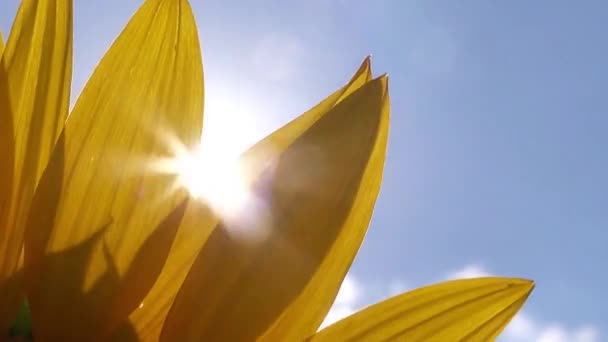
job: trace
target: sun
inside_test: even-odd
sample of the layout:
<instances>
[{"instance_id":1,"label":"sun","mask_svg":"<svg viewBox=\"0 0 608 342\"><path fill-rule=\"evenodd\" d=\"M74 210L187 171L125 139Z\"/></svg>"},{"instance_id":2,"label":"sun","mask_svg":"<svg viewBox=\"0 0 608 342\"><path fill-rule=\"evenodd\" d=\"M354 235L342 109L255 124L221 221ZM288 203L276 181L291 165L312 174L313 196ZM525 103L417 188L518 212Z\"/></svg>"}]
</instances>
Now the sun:
<instances>
[{"instance_id":1,"label":"sun","mask_svg":"<svg viewBox=\"0 0 608 342\"><path fill-rule=\"evenodd\" d=\"M167 156L147 161L145 166L148 171L173 177L173 186L167 189L168 193L186 190L194 200L207 206L222 220L224 228L234 237L247 242L262 241L268 232L268 227L272 225L268 200L253 192L252 185L256 177L240 159L241 155L261 138L271 125L264 118L272 110L259 101L257 97L241 93L235 97L233 89L235 85L223 79L208 78L205 84L213 84L206 95L204 125L201 140L193 146L188 146L166 127L157 127L154 133L159 141L167 147Z\"/></svg>"},{"instance_id":2,"label":"sun","mask_svg":"<svg viewBox=\"0 0 608 342\"><path fill-rule=\"evenodd\" d=\"M201 145L196 149L177 156L173 159L174 167L178 185L188 190L191 196L206 203L215 211L223 216L229 216L242 210L244 206L251 197L251 193L244 168L240 164L237 157L231 154L224 153L221 149L206 145Z\"/></svg>"},{"instance_id":3,"label":"sun","mask_svg":"<svg viewBox=\"0 0 608 342\"><path fill-rule=\"evenodd\" d=\"M176 140L170 139L173 152L173 157L158 159L151 163L154 172L171 175L175 178L174 186L168 191L172 192L181 189L187 190L192 198L205 204L223 223L222 227L237 241L250 244L261 243L268 235L272 220L268 206L265 200L256 196L251 188L252 177L239 159L240 154L236 154L211 143L201 144L197 148L190 150Z\"/></svg>"}]
</instances>

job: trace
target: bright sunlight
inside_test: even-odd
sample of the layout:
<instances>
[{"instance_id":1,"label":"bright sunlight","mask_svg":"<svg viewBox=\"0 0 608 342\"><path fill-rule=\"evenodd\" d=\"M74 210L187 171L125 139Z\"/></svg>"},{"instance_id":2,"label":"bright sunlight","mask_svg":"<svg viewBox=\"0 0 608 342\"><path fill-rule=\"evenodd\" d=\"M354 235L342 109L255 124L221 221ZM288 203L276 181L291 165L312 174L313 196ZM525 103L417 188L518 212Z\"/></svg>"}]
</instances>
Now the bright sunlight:
<instances>
[{"instance_id":1,"label":"bright sunlight","mask_svg":"<svg viewBox=\"0 0 608 342\"><path fill-rule=\"evenodd\" d=\"M174 160L176 173L178 177L178 185L187 189L193 197L201 199L208 203L212 208L223 216L228 216L241 210L250 195L249 187L247 183L245 171L238 162L237 156L225 155L221 149L202 144L198 149L178 156Z\"/></svg>"},{"instance_id":2,"label":"bright sunlight","mask_svg":"<svg viewBox=\"0 0 608 342\"><path fill-rule=\"evenodd\" d=\"M203 139L197 147L189 148L169 133L164 131L158 135L171 151L171 157L155 160L150 167L157 172L176 176L176 181L171 191L186 189L193 198L204 203L223 220L232 235L251 242L257 241L265 236L267 221L264 199L257 198L252 192L250 186L251 176L246 169L239 161L239 155L260 138L259 118L255 123L251 119L260 116L250 112L251 108L260 108L249 104L247 97L230 100L228 84L218 84L215 88L218 93L211 94L205 104L206 108Z\"/></svg>"}]
</instances>

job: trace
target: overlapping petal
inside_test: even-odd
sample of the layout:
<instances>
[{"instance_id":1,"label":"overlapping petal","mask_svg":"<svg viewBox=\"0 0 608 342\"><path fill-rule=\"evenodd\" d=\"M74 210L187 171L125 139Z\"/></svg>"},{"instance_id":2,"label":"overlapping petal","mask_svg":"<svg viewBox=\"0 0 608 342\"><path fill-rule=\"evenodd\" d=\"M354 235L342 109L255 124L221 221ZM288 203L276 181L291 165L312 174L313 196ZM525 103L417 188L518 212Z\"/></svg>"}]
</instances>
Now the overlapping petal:
<instances>
[{"instance_id":1,"label":"overlapping petal","mask_svg":"<svg viewBox=\"0 0 608 342\"><path fill-rule=\"evenodd\" d=\"M6 45L3 49L0 65L0 157L2 164L0 171L0 331L5 331L13 321L22 297L20 262L26 220L35 188L50 157L51 152L58 138L68 112L72 62L72 7L70 1L51 0L47 1L23 0L20 6Z\"/></svg>"},{"instance_id":2,"label":"overlapping petal","mask_svg":"<svg viewBox=\"0 0 608 342\"><path fill-rule=\"evenodd\" d=\"M186 0L146 0L101 61L79 98L63 132L37 190L27 228L25 251L28 291L36 338L47 340L79 340L104 339L135 310L154 283L165 261L188 203L185 191L170 191L174 180L170 177L154 173L147 168L146 162L156 158L170 156L172 151L164 138L170 136L190 147L199 141L202 127L203 90L202 65L197 32L190 6Z\"/></svg>"},{"instance_id":3,"label":"overlapping petal","mask_svg":"<svg viewBox=\"0 0 608 342\"><path fill-rule=\"evenodd\" d=\"M152 171L146 162L173 155L172 141L188 146L198 144L202 127L203 88L201 55L193 15L187 0L146 0L99 64L64 127L69 103L72 49L72 1L23 0L5 48L0 37L0 158L7 167L0 168L0 332L6 331L16 313L25 282L37 340L60 340L233 341L242 340L284 341L387 340L430 341L461 340L484 341L495 338L524 303L534 285L530 281L502 278L485 278L447 282L406 293L370 307L317 333L366 233L380 187L388 137L389 103L387 76L372 79L369 57L365 60L350 82L307 112L252 147L239 160L250 175L253 199L236 220L212 214L205 204L192 202L183 189L175 189L173 177Z\"/></svg>"},{"instance_id":4,"label":"overlapping petal","mask_svg":"<svg viewBox=\"0 0 608 342\"><path fill-rule=\"evenodd\" d=\"M174 299L196 257L218 220L204 204L191 201L188 207L164 267L153 287L143 300L140 307L131 314L129 321L140 341L158 341L164 321ZM122 336L118 336L117 340L122 340Z\"/></svg>"},{"instance_id":5,"label":"overlapping petal","mask_svg":"<svg viewBox=\"0 0 608 342\"><path fill-rule=\"evenodd\" d=\"M392 298L362 310L324 329L310 338L310 341L320 342L329 341L440 341L493 341L500 333L524 303L534 286L533 282L525 280L508 278L479 278L446 282L418 289Z\"/></svg>"},{"instance_id":6,"label":"overlapping petal","mask_svg":"<svg viewBox=\"0 0 608 342\"><path fill-rule=\"evenodd\" d=\"M251 217L247 215L237 222L223 222L214 230L196 259L175 300L164 326L161 339L165 341L190 340L222 341L263 339L272 340L301 340L315 332L326 314L365 234L380 185L388 134L388 103L387 80L385 76L369 81L369 61L366 61L351 83L311 110L262 141L244 154L241 161L254 176L253 194L262 204ZM261 228L262 239L250 242L237 232L250 232Z\"/></svg>"},{"instance_id":7,"label":"overlapping petal","mask_svg":"<svg viewBox=\"0 0 608 342\"><path fill-rule=\"evenodd\" d=\"M195 258L212 230L218 222L216 216L212 215L204 204L198 205L192 202L187 212L166 264L159 278L150 292L143 301L143 306L131 314L130 320L141 340L152 341L158 340L160 333L168 311L183 281ZM273 145L296 137L296 131L302 132L330 108L347 95L371 79L370 60L367 58L348 84L331 95L304 115L289 124L292 128L280 130L261 142L257 146L258 151L270 151Z\"/></svg>"}]
</instances>

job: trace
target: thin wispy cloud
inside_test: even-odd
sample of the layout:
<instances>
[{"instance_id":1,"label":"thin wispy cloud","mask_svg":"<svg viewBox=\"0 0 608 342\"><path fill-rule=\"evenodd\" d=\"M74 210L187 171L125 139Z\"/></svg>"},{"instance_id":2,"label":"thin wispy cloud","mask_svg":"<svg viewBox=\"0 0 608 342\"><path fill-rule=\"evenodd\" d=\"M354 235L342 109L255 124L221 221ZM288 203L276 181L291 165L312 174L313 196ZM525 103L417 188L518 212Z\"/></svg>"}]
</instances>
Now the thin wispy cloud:
<instances>
[{"instance_id":1,"label":"thin wispy cloud","mask_svg":"<svg viewBox=\"0 0 608 342\"><path fill-rule=\"evenodd\" d=\"M410 289L406 282L400 279L394 279L388 283L387 292L388 296L391 297L402 293Z\"/></svg>"},{"instance_id":2,"label":"thin wispy cloud","mask_svg":"<svg viewBox=\"0 0 608 342\"><path fill-rule=\"evenodd\" d=\"M359 308L359 302L361 291L363 290L360 284L351 275L347 275L342 284L332 307L321 326L321 328L325 327L346 317L356 312Z\"/></svg>"},{"instance_id":3,"label":"thin wispy cloud","mask_svg":"<svg viewBox=\"0 0 608 342\"><path fill-rule=\"evenodd\" d=\"M512 321L506 329L503 335L502 342L527 342L531 341L542 342L600 342L600 334L598 329L591 325L586 325L572 329L567 327L563 324L556 323L548 324L542 324L533 318L524 313L519 313Z\"/></svg>"},{"instance_id":4,"label":"thin wispy cloud","mask_svg":"<svg viewBox=\"0 0 608 342\"><path fill-rule=\"evenodd\" d=\"M482 266L476 264L472 264L466 266L463 268L450 273L447 275L446 279L450 280L453 279L466 279L490 276L490 273L485 270Z\"/></svg>"},{"instance_id":5,"label":"thin wispy cloud","mask_svg":"<svg viewBox=\"0 0 608 342\"><path fill-rule=\"evenodd\" d=\"M380 287L371 286L370 284L364 284L357 278L349 273L344 280L332 307L321 326L322 328L349 316L362 309L367 306L402 293L408 290L407 284L402 279L394 279Z\"/></svg>"}]
</instances>

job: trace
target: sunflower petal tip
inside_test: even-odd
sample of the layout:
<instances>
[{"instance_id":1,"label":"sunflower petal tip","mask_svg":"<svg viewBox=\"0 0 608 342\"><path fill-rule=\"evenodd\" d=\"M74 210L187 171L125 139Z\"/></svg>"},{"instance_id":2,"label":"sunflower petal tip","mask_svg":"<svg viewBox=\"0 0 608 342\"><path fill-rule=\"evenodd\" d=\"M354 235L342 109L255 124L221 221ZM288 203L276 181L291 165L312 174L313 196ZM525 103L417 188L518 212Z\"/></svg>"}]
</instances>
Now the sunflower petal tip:
<instances>
[{"instance_id":1,"label":"sunflower petal tip","mask_svg":"<svg viewBox=\"0 0 608 342\"><path fill-rule=\"evenodd\" d=\"M537 283L533 280L525 279L523 279L526 283L529 289L528 292L530 292L535 288L536 284Z\"/></svg>"},{"instance_id":2,"label":"sunflower petal tip","mask_svg":"<svg viewBox=\"0 0 608 342\"><path fill-rule=\"evenodd\" d=\"M383 88L383 91L386 93L388 89L389 80L389 76L388 73L384 73L377 78L381 83Z\"/></svg>"},{"instance_id":3,"label":"sunflower petal tip","mask_svg":"<svg viewBox=\"0 0 608 342\"><path fill-rule=\"evenodd\" d=\"M536 285L534 280L527 279L523 278L503 278L507 283L509 287L515 287L520 288L523 292L524 295L527 296L533 291Z\"/></svg>"},{"instance_id":4,"label":"sunflower petal tip","mask_svg":"<svg viewBox=\"0 0 608 342\"><path fill-rule=\"evenodd\" d=\"M513 282L517 284L520 284L532 287L536 286L535 285L535 281L530 279L524 278L512 278Z\"/></svg>"},{"instance_id":5,"label":"sunflower petal tip","mask_svg":"<svg viewBox=\"0 0 608 342\"><path fill-rule=\"evenodd\" d=\"M530 279L517 277L500 277L502 276L495 277L489 276L491 277L480 277L480 279L483 278L492 278L500 280L512 285L522 285L532 287L536 286L535 285L535 281Z\"/></svg>"},{"instance_id":6,"label":"sunflower petal tip","mask_svg":"<svg viewBox=\"0 0 608 342\"><path fill-rule=\"evenodd\" d=\"M365 75L364 78L365 82L366 82L372 79L371 60L371 54L367 56L366 56L359 67L355 75Z\"/></svg>"}]
</instances>

